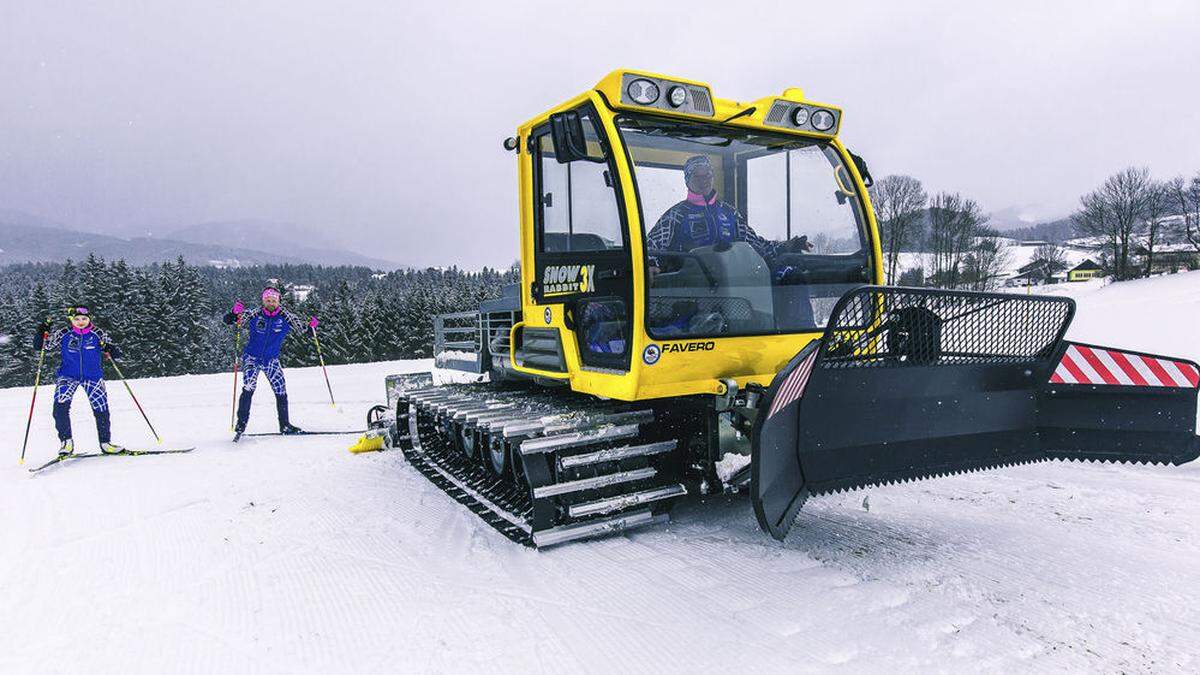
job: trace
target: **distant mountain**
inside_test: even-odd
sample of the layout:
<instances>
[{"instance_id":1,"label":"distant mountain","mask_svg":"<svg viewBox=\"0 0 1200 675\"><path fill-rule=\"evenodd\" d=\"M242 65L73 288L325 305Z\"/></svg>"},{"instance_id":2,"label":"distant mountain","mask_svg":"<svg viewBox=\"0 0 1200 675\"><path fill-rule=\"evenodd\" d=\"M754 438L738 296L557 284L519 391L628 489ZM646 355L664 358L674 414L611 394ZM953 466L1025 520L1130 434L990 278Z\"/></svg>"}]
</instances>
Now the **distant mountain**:
<instances>
[{"instance_id":1,"label":"distant mountain","mask_svg":"<svg viewBox=\"0 0 1200 675\"><path fill-rule=\"evenodd\" d=\"M1037 240L1061 243L1076 236L1072 219L1068 217L1023 228L1012 229L1004 231L1004 235L1022 240Z\"/></svg>"},{"instance_id":2,"label":"distant mountain","mask_svg":"<svg viewBox=\"0 0 1200 675\"><path fill-rule=\"evenodd\" d=\"M190 239L146 237L124 238L69 229L51 221L17 211L0 209L0 265L27 262L54 262L68 259L81 260L91 252L108 260L123 259L131 264L141 265L172 260L181 255L192 264L222 266L247 266L261 264L285 264L356 265L388 270L399 268L396 263L364 256L332 247L322 248L290 245L291 234L260 235L259 240L268 250L240 245L241 239L226 241L225 224L216 224L209 236L201 237L199 231L203 226L191 227Z\"/></svg>"},{"instance_id":3,"label":"distant mountain","mask_svg":"<svg viewBox=\"0 0 1200 675\"><path fill-rule=\"evenodd\" d=\"M327 265L352 265L391 270L401 266L396 262L363 255L342 249L334 239L313 228L307 228L291 223L282 223L254 220L239 220L195 224L173 231L167 236L171 239L198 244L228 246L242 249L273 252L282 255Z\"/></svg>"},{"instance_id":4,"label":"distant mountain","mask_svg":"<svg viewBox=\"0 0 1200 675\"><path fill-rule=\"evenodd\" d=\"M988 226L997 230L1004 231L1029 228L1064 217L1060 210L1052 209L1038 205L1031 204L1019 206L1013 206L990 212Z\"/></svg>"},{"instance_id":5,"label":"distant mountain","mask_svg":"<svg viewBox=\"0 0 1200 675\"><path fill-rule=\"evenodd\" d=\"M3 208L0 208L0 223L61 229L68 229L63 224L38 216L21 211Z\"/></svg>"},{"instance_id":6,"label":"distant mountain","mask_svg":"<svg viewBox=\"0 0 1200 675\"><path fill-rule=\"evenodd\" d=\"M1055 220L1038 223L1023 227L1005 227L991 218L983 225L1005 237L1025 241L1037 240L1060 243L1075 237L1072 217L1066 217ZM913 224L912 242L906 250L918 251L927 249L930 236L930 209L923 209L919 219Z\"/></svg>"}]
</instances>

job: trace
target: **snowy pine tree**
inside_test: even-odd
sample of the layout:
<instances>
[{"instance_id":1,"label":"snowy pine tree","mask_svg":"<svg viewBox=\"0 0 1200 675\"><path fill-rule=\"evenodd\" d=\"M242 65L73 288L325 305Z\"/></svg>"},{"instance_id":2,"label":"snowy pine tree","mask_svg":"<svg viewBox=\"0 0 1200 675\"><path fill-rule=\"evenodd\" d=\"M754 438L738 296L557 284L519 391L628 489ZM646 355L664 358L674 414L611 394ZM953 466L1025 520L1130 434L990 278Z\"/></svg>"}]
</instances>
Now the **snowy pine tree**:
<instances>
[{"instance_id":1,"label":"snowy pine tree","mask_svg":"<svg viewBox=\"0 0 1200 675\"><path fill-rule=\"evenodd\" d=\"M52 317L56 327L66 326L65 308L85 302L94 309L96 325L105 330L124 352L122 371L130 377L230 371L235 351L233 332L220 321L235 299L241 298L251 309L257 305L259 293L268 279L276 279L284 292L284 306L306 321L313 314L320 318L319 334L327 363L343 363L428 357L432 355L433 321L435 314L475 309L481 300L499 295L502 286L518 279L514 270L467 272L457 269L401 270L379 276L364 268L289 265L225 269L191 266L181 259L162 265L132 268L121 260L111 263L90 255L81 263L11 265L0 270L0 337L0 386L28 385L33 379L36 354L30 347L34 329L45 317ZM318 361L313 341L302 333L285 342L283 361L288 366L315 365ZM301 302L289 289L296 283L316 288Z\"/></svg>"}]
</instances>

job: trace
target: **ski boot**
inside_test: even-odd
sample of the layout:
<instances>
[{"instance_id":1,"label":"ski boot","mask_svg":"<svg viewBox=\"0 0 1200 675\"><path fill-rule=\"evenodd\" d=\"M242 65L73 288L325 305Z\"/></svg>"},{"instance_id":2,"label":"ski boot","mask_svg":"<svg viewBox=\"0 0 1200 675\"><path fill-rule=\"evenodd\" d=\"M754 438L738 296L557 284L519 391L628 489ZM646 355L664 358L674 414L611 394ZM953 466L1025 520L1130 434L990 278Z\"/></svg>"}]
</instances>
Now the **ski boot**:
<instances>
[{"instance_id":1,"label":"ski boot","mask_svg":"<svg viewBox=\"0 0 1200 675\"><path fill-rule=\"evenodd\" d=\"M236 424L234 428L234 435L233 442L236 443L238 442L244 433L246 428L246 422L239 420Z\"/></svg>"},{"instance_id":2,"label":"ski boot","mask_svg":"<svg viewBox=\"0 0 1200 675\"><path fill-rule=\"evenodd\" d=\"M110 442L105 442L100 444L100 449L103 454L114 455L122 454L126 452L125 448L114 444Z\"/></svg>"},{"instance_id":3,"label":"ski boot","mask_svg":"<svg viewBox=\"0 0 1200 675\"><path fill-rule=\"evenodd\" d=\"M288 398L286 394L276 396L276 405L279 428L281 435L294 435L302 433L301 429L291 424L288 412Z\"/></svg>"},{"instance_id":4,"label":"ski boot","mask_svg":"<svg viewBox=\"0 0 1200 675\"><path fill-rule=\"evenodd\" d=\"M73 440L69 438L62 441L58 453L58 458L65 458L74 454Z\"/></svg>"}]
</instances>

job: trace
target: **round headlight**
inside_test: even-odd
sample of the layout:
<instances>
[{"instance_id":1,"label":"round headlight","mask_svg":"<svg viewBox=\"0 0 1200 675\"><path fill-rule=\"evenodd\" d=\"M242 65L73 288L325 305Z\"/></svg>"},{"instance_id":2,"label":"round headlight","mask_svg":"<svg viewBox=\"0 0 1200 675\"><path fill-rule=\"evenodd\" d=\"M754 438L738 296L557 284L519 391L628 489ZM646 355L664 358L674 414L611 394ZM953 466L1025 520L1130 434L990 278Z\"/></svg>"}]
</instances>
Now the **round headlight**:
<instances>
[{"instance_id":1,"label":"round headlight","mask_svg":"<svg viewBox=\"0 0 1200 675\"><path fill-rule=\"evenodd\" d=\"M792 113L792 120L795 126L800 127L804 126L807 122L809 117L809 111L803 107L797 107Z\"/></svg>"},{"instance_id":2,"label":"round headlight","mask_svg":"<svg viewBox=\"0 0 1200 675\"><path fill-rule=\"evenodd\" d=\"M831 130L835 123L836 119L833 113L827 110L822 109L814 112L811 117L811 124L816 130L824 132Z\"/></svg>"},{"instance_id":3,"label":"round headlight","mask_svg":"<svg viewBox=\"0 0 1200 675\"><path fill-rule=\"evenodd\" d=\"M657 84L650 80L646 79L635 79L627 86L627 93L633 102L643 105L651 105L659 99L660 94L660 90Z\"/></svg>"},{"instance_id":4,"label":"round headlight","mask_svg":"<svg viewBox=\"0 0 1200 675\"><path fill-rule=\"evenodd\" d=\"M668 90L668 101L671 106L677 108L683 105L686 101L686 90L681 86L675 85Z\"/></svg>"}]
</instances>

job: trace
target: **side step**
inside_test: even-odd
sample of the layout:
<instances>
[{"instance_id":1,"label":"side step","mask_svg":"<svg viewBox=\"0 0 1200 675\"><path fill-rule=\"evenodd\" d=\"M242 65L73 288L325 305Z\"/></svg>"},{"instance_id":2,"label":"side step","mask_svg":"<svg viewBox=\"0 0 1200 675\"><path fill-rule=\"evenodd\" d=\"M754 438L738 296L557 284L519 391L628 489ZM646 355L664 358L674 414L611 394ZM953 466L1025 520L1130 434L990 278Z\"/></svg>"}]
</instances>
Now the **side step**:
<instances>
[{"instance_id":1,"label":"side step","mask_svg":"<svg viewBox=\"0 0 1200 675\"><path fill-rule=\"evenodd\" d=\"M652 478L657 474L657 470L651 467L603 475L594 477L556 483L549 485L534 488L534 497L537 499L587 490L591 490L643 479Z\"/></svg>"},{"instance_id":2,"label":"side step","mask_svg":"<svg viewBox=\"0 0 1200 675\"><path fill-rule=\"evenodd\" d=\"M611 461L617 461L639 456L645 456L670 452L676 449L678 442L674 440L666 441L635 446L624 446L563 457L559 459L559 466L563 469L576 468Z\"/></svg>"},{"instance_id":3,"label":"side step","mask_svg":"<svg viewBox=\"0 0 1200 675\"><path fill-rule=\"evenodd\" d=\"M639 424L628 424L617 426L607 427L586 431L565 434L558 436L549 436L523 441L519 449L523 455L552 452L565 449L589 445L608 440L618 440L636 437L639 433Z\"/></svg>"},{"instance_id":4,"label":"side step","mask_svg":"<svg viewBox=\"0 0 1200 675\"><path fill-rule=\"evenodd\" d=\"M574 517L582 517L618 511L629 507L687 495L686 487L681 484L675 484L614 497L573 505L568 508L569 516Z\"/></svg>"},{"instance_id":5,"label":"side step","mask_svg":"<svg viewBox=\"0 0 1200 675\"><path fill-rule=\"evenodd\" d=\"M559 526L535 533L532 538L536 546L540 548L560 544L579 539L612 535L635 527L666 522L670 518L665 514L654 514L648 509L607 519Z\"/></svg>"}]
</instances>

